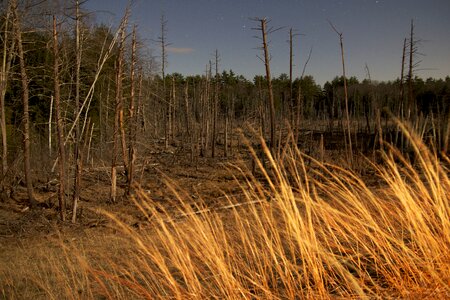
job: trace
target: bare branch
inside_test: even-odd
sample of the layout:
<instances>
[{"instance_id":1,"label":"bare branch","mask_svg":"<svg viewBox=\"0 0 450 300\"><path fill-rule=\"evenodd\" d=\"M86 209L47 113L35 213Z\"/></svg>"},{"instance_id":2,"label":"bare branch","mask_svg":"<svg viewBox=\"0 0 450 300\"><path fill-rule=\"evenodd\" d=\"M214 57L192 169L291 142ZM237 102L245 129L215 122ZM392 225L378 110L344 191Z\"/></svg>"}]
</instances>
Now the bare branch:
<instances>
[{"instance_id":1,"label":"bare branch","mask_svg":"<svg viewBox=\"0 0 450 300\"><path fill-rule=\"evenodd\" d=\"M301 76L301 80L304 77L305 71L308 64L310 60L312 54L313 48L314 47L311 47L306 61L305 60L305 64L304 64Z\"/></svg>"}]
</instances>

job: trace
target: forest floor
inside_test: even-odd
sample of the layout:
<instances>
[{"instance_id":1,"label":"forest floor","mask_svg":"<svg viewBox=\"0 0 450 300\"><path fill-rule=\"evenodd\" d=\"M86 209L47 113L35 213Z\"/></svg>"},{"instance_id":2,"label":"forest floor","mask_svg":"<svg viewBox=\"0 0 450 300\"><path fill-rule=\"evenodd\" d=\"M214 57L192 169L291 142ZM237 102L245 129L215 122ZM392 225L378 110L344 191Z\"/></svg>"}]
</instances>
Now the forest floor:
<instances>
[{"instance_id":1,"label":"forest floor","mask_svg":"<svg viewBox=\"0 0 450 300\"><path fill-rule=\"evenodd\" d=\"M18 242L22 244L23 240L40 238L61 233L68 236L75 236L86 230L108 228L111 221L98 211L107 211L116 215L127 224L138 227L146 219L130 198L125 197L125 177L122 166L118 166L118 200L114 203L110 202L110 167L104 162L99 162L95 165L83 166L82 185L76 224L71 224L72 212L67 210L66 221L61 221L59 216L57 195L58 189L58 181L50 177L36 180L35 189L35 196L39 203L36 208L30 210L27 200L27 194L25 186L18 186L12 196L0 200L0 247L11 247ZM212 210L227 204L226 196L241 194L239 185L229 169L231 165L242 163L240 156L249 154L242 151L235 153L228 158L221 156L215 158L207 157L199 157L192 161L188 152L180 153L173 147L166 149L161 145L157 149L147 153L145 161L137 164L135 179L149 199L163 206L169 212L175 208L177 199L171 189L172 185L185 194L186 200L191 201L195 204L196 199L201 199ZM68 194L69 204L72 196Z\"/></svg>"}]
</instances>

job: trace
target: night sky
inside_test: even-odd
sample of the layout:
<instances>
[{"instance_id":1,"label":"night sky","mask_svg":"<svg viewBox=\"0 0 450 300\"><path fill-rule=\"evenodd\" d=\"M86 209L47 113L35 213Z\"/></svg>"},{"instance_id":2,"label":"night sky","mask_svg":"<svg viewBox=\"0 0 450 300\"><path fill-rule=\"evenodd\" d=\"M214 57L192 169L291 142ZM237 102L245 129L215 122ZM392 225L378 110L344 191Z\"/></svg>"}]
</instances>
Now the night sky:
<instances>
[{"instance_id":1,"label":"night sky","mask_svg":"<svg viewBox=\"0 0 450 300\"><path fill-rule=\"evenodd\" d=\"M131 24L137 24L140 37L155 55L159 55L159 47L154 41L160 34L160 18L163 13L167 21L167 39L171 44L168 57L168 73L177 72L187 75L204 73L205 67L209 60L214 60L214 52L217 47L221 56L220 69L232 69L235 73L244 75L251 80L256 74L264 75L264 67L258 57L260 41L253 37L260 33L251 29L258 25L250 18L265 17L271 20L270 25L275 28L284 27L270 36L271 65L273 76L289 72L289 58L288 31L291 26L302 36L297 36L294 45L295 75L299 76L311 46L312 56L306 71L306 75L312 75L320 85L342 73L340 57L339 39L328 23L330 21L343 33L348 76L355 76L360 80L366 78L365 64L368 65L372 79L381 81L394 80L400 76L403 39L409 35L411 18L414 20L416 38L421 40L419 51L424 55L416 58L421 61L416 74L423 78L431 77L442 78L450 74L450 0L245 0L135 0L132 9ZM96 21L109 25L116 26L128 2L124 0L90 0L85 5L86 9L97 11Z\"/></svg>"}]
</instances>

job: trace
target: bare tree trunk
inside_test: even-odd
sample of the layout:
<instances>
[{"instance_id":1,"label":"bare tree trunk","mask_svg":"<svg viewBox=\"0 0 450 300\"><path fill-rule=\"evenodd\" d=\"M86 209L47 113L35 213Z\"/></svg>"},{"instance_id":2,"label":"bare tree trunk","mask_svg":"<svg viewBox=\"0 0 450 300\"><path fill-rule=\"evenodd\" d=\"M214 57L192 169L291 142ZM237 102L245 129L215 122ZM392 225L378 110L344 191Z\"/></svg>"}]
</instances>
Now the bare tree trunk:
<instances>
[{"instance_id":1,"label":"bare tree trunk","mask_svg":"<svg viewBox=\"0 0 450 300\"><path fill-rule=\"evenodd\" d=\"M409 95L408 100L408 114L407 118L409 119L411 115L412 113L414 117L415 110L415 106L413 92L413 58L415 50L414 47L415 42L414 41L414 25L413 20L411 20L410 37L410 42L409 61L408 82L408 91Z\"/></svg>"},{"instance_id":2,"label":"bare tree trunk","mask_svg":"<svg viewBox=\"0 0 450 300\"><path fill-rule=\"evenodd\" d=\"M303 69L300 78L298 88L298 93L296 101L296 108L294 126L295 126L294 135L294 139L295 143L298 143L300 128L302 109L302 80L303 80L306 69L307 66L311 58L312 52L312 47L309 52L308 56L303 66Z\"/></svg>"},{"instance_id":3,"label":"bare tree trunk","mask_svg":"<svg viewBox=\"0 0 450 300\"><path fill-rule=\"evenodd\" d=\"M205 72L204 90L203 94L202 109L202 121L201 138L202 142L201 153L200 153L202 157L206 156L209 146L209 131L210 109L210 88L211 66L211 61L209 64L209 71L208 69L208 65L206 65Z\"/></svg>"},{"instance_id":4,"label":"bare tree trunk","mask_svg":"<svg viewBox=\"0 0 450 300\"><path fill-rule=\"evenodd\" d=\"M119 100L120 101L119 108L119 120L120 136L122 149L122 153L124 168L125 172L128 173L129 168L129 164L126 138L124 114L124 100L122 96L121 96ZM128 174L126 177L128 181ZM122 55L122 59L123 61L123 57ZM123 66L121 66L122 70Z\"/></svg>"},{"instance_id":5,"label":"bare tree trunk","mask_svg":"<svg viewBox=\"0 0 450 300\"><path fill-rule=\"evenodd\" d=\"M294 29L290 28L289 33L289 47L290 51L289 58L289 75L290 91L289 95L290 111L289 113L290 117L290 121L291 127L294 127L294 132L296 126L294 123L294 107L293 86L293 30Z\"/></svg>"},{"instance_id":6,"label":"bare tree trunk","mask_svg":"<svg viewBox=\"0 0 450 300\"><path fill-rule=\"evenodd\" d=\"M175 78L176 77L172 76L171 85L171 90L169 100L170 98L169 105L169 143L171 143L174 141L175 133L175 117L176 97L176 87Z\"/></svg>"},{"instance_id":7,"label":"bare tree trunk","mask_svg":"<svg viewBox=\"0 0 450 300\"><path fill-rule=\"evenodd\" d=\"M353 159L353 153L352 144L351 131L350 120L348 102L348 92L346 75L345 68L344 49L342 35L340 37L341 54L343 71L344 87L345 110L346 117L347 133L347 134L349 149L349 159L350 165L353 165L352 161Z\"/></svg>"},{"instance_id":8,"label":"bare tree trunk","mask_svg":"<svg viewBox=\"0 0 450 300\"><path fill-rule=\"evenodd\" d=\"M294 139L295 143L298 143L298 139L300 130L301 107L302 103L302 87L301 89L302 82L301 77L299 83L298 87L298 91L297 95L295 113L295 117Z\"/></svg>"},{"instance_id":9,"label":"bare tree trunk","mask_svg":"<svg viewBox=\"0 0 450 300\"><path fill-rule=\"evenodd\" d=\"M216 48L215 55L215 85L214 98L212 106L212 137L211 142L212 140L211 151L212 149L211 155L213 159L215 157L215 153L217 134L217 120L218 112L219 90L219 77L218 68L219 56L218 51Z\"/></svg>"},{"instance_id":10,"label":"bare tree trunk","mask_svg":"<svg viewBox=\"0 0 450 300\"><path fill-rule=\"evenodd\" d=\"M95 126L94 122L91 127L91 130L89 135L89 139L86 158L86 163L89 163L90 159L91 146L93 133L94 129L94 124ZM91 166L93 165L93 161L92 160ZM85 144L87 141L88 140L85 140ZM76 214L76 211L75 212Z\"/></svg>"},{"instance_id":11,"label":"bare tree trunk","mask_svg":"<svg viewBox=\"0 0 450 300\"><path fill-rule=\"evenodd\" d=\"M31 176L30 153L30 131L29 108L29 95L28 78L25 63L23 46L22 41L22 36L21 25L18 11L17 2L16 0L11 0L11 5L13 9L14 17L14 25L15 37L17 40L18 53L22 88L23 116L23 126L24 158L24 169L26 185L27 185L28 198L30 206L32 207L36 205L36 200L34 196L33 184Z\"/></svg>"},{"instance_id":12,"label":"bare tree trunk","mask_svg":"<svg viewBox=\"0 0 450 300\"><path fill-rule=\"evenodd\" d=\"M228 132L229 114L229 110L227 106L225 115L224 136L224 157L228 157Z\"/></svg>"},{"instance_id":13,"label":"bare tree trunk","mask_svg":"<svg viewBox=\"0 0 450 300\"><path fill-rule=\"evenodd\" d=\"M80 193L81 178L81 174L82 170L81 165L82 164L79 151L80 136L80 132L79 119L75 121L74 141L75 139L74 148L75 171L74 178L73 207L72 224L76 222L77 209ZM80 79L81 57L80 25L79 0L76 0L76 14L75 18L76 20L75 29L76 47L75 52L76 56L75 77L75 116L79 114L80 98Z\"/></svg>"},{"instance_id":14,"label":"bare tree trunk","mask_svg":"<svg viewBox=\"0 0 450 300\"><path fill-rule=\"evenodd\" d=\"M161 17L161 36L157 39L161 47L161 71L163 86L162 95L163 93L162 100L163 104L165 107L164 133L165 135L165 146L167 150L171 134L170 129L171 125L170 121L171 109L169 101L167 100L166 91L166 84L165 80L166 76L165 71L166 71L167 57L166 47L168 46L166 39L167 27L167 22L163 14Z\"/></svg>"},{"instance_id":15,"label":"bare tree trunk","mask_svg":"<svg viewBox=\"0 0 450 300\"><path fill-rule=\"evenodd\" d=\"M185 111L185 115L186 131L188 139L190 140L192 134L192 130L191 113L191 109L189 103L189 84L188 80L186 80L184 92Z\"/></svg>"},{"instance_id":16,"label":"bare tree trunk","mask_svg":"<svg viewBox=\"0 0 450 300\"><path fill-rule=\"evenodd\" d=\"M124 44L125 36L125 27L126 21L120 31L119 52L117 57L116 66L116 77L115 114L114 118L113 141L113 148L111 168L111 201L114 202L116 201L117 191L117 173L116 166L117 168L118 145L118 140L119 130L123 129L123 124L119 124L123 119L123 110L122 106L123 102L122 95L122 76ZM126 158L125 151L123 151L123 157ZM123 139L122 141L122 145L125 146Z\"/></svg>"},{"instance_id":17,"label":"bare tree trunk","mask_svg":"<svg viewBox=\"0 0 450 300\"><path fill-rule=\"evenodd\" d=\"M66 164L65 156L64 137L63 128L63 124L61 116L60 96L59 75L59 65L58 42L58 38L56 26L56 19L53 15L53 45L54 67L54 100L56 116L57 128L58 144L59 180L60 180L58 197L59 201L60 217L62 221L65 221L66 202L65 191L66 180L65 162Z\"/></svg>"},{"instance_id":18,"label":"bare tree trunk","mask_svg":"<svg viewBox=\"0 0 450 300\"><path fill-rule=\"evenodd\" d=\"M398 117L400 118L401 122L404 122L405 114L404 83L405 79L404 77L405 61L406 57L407 39L405 38L403 43L402 56L401 74L400 79L400 91L399 100ZM402 153L404 149L404 141L400 134L400 132L399 127L397 127L395 135L395 143L397 146L400 138L400 149Z\"/></svg>"},{"instance_id":19,"label":"bare tree trunk","mask_svg":"<svg viewBox=\"0 0 450 300\"><path fill-rule=\"evenodd\" d=\"M133 183L134 163L136 154L135 151L135 146L137 123L134 110L135 110L135 77L136 55L136 26L134 26L132 36L131 62L130 71L130 102L129 107L130 129L129 136L130 140L129 145L129 160L128 179L128 183L127 194L129 195L131 191Z\"/></svg>"},{"instance_id":20,"label":"bare tree trunk","mask_svg":"<svg viewBox=\"0 0 450 300\"><path fill-rule=\"evenodd\" d=\"M258 80L258 88L259 104L258 109L259 113L260 123L261 136L265 139L266 133L265 118L266 120L266 112L263 98L262 91L262 84L261 80Z\"/></svg>"},{"instance_id":21,"label":"bare tree trunk","mask_svg":"<svg viewBox=\"0 0 450 300\"><path fill-rule=\"evenodd\" d=\"M346 121L347 130L348 150L348 160L351 166L353 165L353 153L352 144L350 122L349 112L348 105L348 97L347 82L345 68L344 50L343 37L343 33L339 32L334 26L334 25L330 23L330 24L334 31L338 34L340 43L341 54L342 66L343 70L344 90L345 107Z\"/></svg>"},{"instance_id":22,"label":"bare tree trunk","mask_svg":"<svg viewBox=\"0 0 450 300\"><path fill-rule=\"evenodd\" d=\"M11 64L13 57L15 45L15 39L13 38L10 45L8 45L9 39L8 35L9 31L9 22L11 15L11 3L8 4L6 15L4 27L5 26L3 41L3 50L2 65L0 77L0 127L2 138L2 171L1 175L5 176L8 168L8 156L7 133L6 127L5 104L5 100L6 90L8 82L8 77Z\"/></svg>"},{"instance_id":23,"label":"bare tree trunk","mask_svg":"<svg viewBox=\"0 0 450 300\"><path fill-rule=\"evenodd\" d=\"M48 130L48 144L49 156L52 157L52 121L53 109L54 103L53 105L54 99L53 95L52 94L50 101L49 113Z\"/></svg>"},{"instance_id":24,"label":"bare tree trunk","mask_svg":"<svg viewBox=\"0 0 450 300\"><path fill-rule=\"evenodd\" d=\"M111 202L114 203L116 202L117 190L117 169L116 171L117 161L118 147L117 142L118 120L118 116L117 109L116 107L116 112L114 116L113 135L113 146L112 153L111 174L111 189L110 194ZM116 106L117 108L117 103Z\"/></svg>"},{"instance_id":25,"label":"bare tree trunk","mask_svg":"<svg viewBox=\"0 0 450 300\"><path fill-rule=\"evenodd\" d=\"M194 143L193 136L195 131L194 126L192 121L191 112L193 110L190 105L189 100L189 82L187 78L185 83L184 90L184 104L185 112L186 142L188 144L191 154L191 161L193 161L194 157Z\"/></svg>"},{"instance_id":26,"label":"bare tree trunk","mask_svg":"<svg viewBox=\"0 0 450 300\"><path fill-rule=\"evenodd\" d=\"M404 72L405 62L406 52L407 40L405 37L403 45L402 60L401 72L400 83L400 100L399 115L401 120L403 120L404 116Z\"/></svg>"},{"instance_id":27,"label":"bare tree trunk","mask_svg":"<svg viewBox=\"0 0 450 300\"><path fill-rule=\"evenodd\" d=\"M104 141L107 137L109 133L109 116L110 104L109 106L110 100L110 88L111 82L110 80L106 80L108 81L107 88L106 102L105 111L105 125L104 134L105 136L102 141ZM103 148L103 143L102 146Z\"/></svg>"},{"instance_id":28,"label":"bare tree trunk","mask_svg":"<svg viewBox=\"0 0 450 300\"><path fill-rule=\"evenodd\" d=\"M365 64L365 67L367 74L369 82L369 90L367 102L366 104L365 102L364 113L366 121L366 125L367 133L370 134L371 132L370 122L369 118L370 110L369 104L371 104L372 94L372 84L370 72L369 68L367 64Z\"/></svg>"},{"instance_id":29,"label":"bare tree trunk","mask_svg":"<svg viewBox=\"0 0 450 300\"><path fill-rule=\"evenodd\" d=\"M232 100L231 104L231 108L230 121L229 120L230 126L230 135L231 135L229 147L230 149L230 154L232 157L233 153L233 135L235 116L235 97L234 94Z\"/></svg>"},{"instance_id":30,"label":"bare tree trunk","mask_svg":"<svg viewBox=\"0 0 450 300\"><path fill-rule=\"evenodd\" d=\"M275 109L272 84L271 78L270 63L270 58L268 46L267 41L267 31L266 27L267 21L266 19L260 19L260 28L262 36L263 43L264 57L264 61L266 73L266 78L269 96L270 126L270 148L273 152L276 142L275 144Z\"/></svg>"},{"instance_id":31,"label":"bare tree trunk","mask_svg":"<svg viewBox=\"0 0 450 300\"><path fill-rule=\"evenodd\" d=\"M139 84L138 87L138 100L136 116L136 125L140 124L139 125L140 130L141 128L141 132L145 130L145 126L146 122L144 112L144 103L142 102L143 84L143 72L142 68L139 68L138 79ZM136 129L136 136L137 134L137 127ZM135 140L136 142L136 137Z\"/></svg>"}]
</instances>

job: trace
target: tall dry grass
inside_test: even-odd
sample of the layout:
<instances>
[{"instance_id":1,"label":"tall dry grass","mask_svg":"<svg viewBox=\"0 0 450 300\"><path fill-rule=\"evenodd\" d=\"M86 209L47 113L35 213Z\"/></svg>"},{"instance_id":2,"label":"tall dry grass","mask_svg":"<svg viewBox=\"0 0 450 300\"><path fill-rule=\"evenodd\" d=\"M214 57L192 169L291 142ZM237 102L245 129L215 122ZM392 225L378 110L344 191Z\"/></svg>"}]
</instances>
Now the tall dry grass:
<instances>
[{"instance_id":1,"label":"tall dry grass","mask_svg":"<svg viewBox=\"0 0 450 300\"><path fill-rule=\"evenodd\" d=\"M278 159L274 159L268 149L264 147L268 163L266 167L257 159L262 176L253 176L243 167L236 166L230 167L238 179L242 192L240 197L227 196L229 204L222 210L207 210L199 199L196 206L173 183L169 183L176 198L178 213L169 212L142 191L138 191L134 202L146 217L148 226L143 230L137 230L121 222L117 216L107 213L124 235L110 247L95 249L65 246L59 255L52 256L46 255L38 274L32 274L30 282L45 298L62 299L108 298L113 299L165 298L170 299L242 299L353 298L357 299L394 297L407 298L435 298L450 297L450 213L449 200L450 190L448 158L444 156L441 160L407 129L402 129L408 134L415 151L416 158L414 166L393 147L382 153L384 163L377 165L373 164L378 182L376 186L368 186L362 177L342 167L323 163L306 156L294 147L286 147ZM0 290L4 297L21 298L21 291L3 283ZM1 274L11 282L17 279L12 271Z\"/></svg>"}]
</instances>

